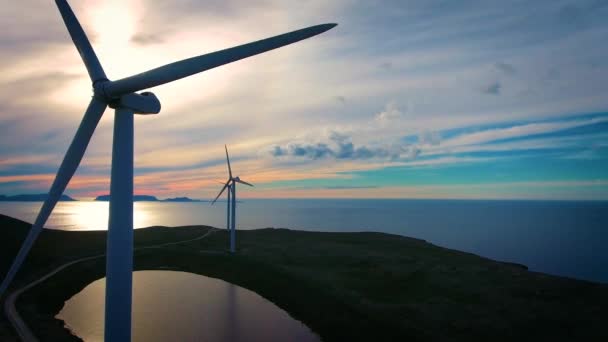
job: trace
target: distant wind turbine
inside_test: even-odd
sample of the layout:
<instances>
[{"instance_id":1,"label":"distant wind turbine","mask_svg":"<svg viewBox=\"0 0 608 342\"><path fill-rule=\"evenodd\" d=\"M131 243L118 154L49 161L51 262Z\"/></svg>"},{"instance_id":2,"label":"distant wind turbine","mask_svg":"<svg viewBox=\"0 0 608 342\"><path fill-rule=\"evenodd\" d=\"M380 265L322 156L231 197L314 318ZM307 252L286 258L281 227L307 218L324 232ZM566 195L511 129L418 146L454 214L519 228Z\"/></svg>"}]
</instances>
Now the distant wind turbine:
<instances>
[{"instance_id":1,"label":"distant wind turbine","mask_svg":"<svg viewBox=\"0 0 608 342\"><path fill-rule=\"evenodd\" d=\"M71 37L86 67L93 85L93 96L76 133L60 166L47 198L14 261L0 286L0 296L6 290L22 264L56 204L79 165L99 121L107 106L115 110L109 213L106 264L105 341L129 341L131 336L132 270L133 252L133 147L134 114L158 114L162 106L155 95L149 92L134 93L167 83L232 62L284 46L322 33L336 26L336 24L326 24L314 26L246 44L168 64L142 73L114 81L108 79L86 35L66 0L55 0L56 4Z\"/></svg>"},{"instance_id":2,"label":"distant wind turbine","mask_svg":"<svg viewBox=\"0 0 608 342\"><path fill-rule=\"evenodd\" d=\"M225 190L228 189L227 198L227 227L230 227L230 250L233 254L235 251L235 233L236 224L235 226L236 210L236 183L241 183L253 187L253 185L245 181L241 180L239 176L235 177L232 176L231 167L229 159L228 150L225 144L227 164L228 165L229 177L228 179L217 196L212 203L213 205Z\"/></svg>"}]
</instances>

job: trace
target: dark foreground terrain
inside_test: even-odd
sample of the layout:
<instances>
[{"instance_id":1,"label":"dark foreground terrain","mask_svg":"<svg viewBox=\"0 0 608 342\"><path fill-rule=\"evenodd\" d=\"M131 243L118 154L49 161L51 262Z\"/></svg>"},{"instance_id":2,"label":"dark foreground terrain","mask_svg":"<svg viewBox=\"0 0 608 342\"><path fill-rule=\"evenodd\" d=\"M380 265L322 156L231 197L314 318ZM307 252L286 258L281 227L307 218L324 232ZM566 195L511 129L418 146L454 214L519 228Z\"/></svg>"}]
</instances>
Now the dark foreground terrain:
<instances>
[{"instance_id":1,"label":"dark foreground terrain","mask_svg":"<svg viewBox=\"0 0 608 342\"><path fill-rule=\"evenodd\" d=\"M295 231L284 229L238 231L238 254L225 253L229 235L223 229L201 240L157 248L139 250L135 254L136 270L167 269L191 272L222 279L254 291L268 299L308 326L327 341L608 341L608 286L526 271L524 266L493 261L475 255L438 247L421 240L380 233L332 233ZM18 310L37 336L44 341L78 340L54 316L61 310L64 302L91 282L105 275L105 257L71 266L23 294L17 303ZM45 230L34 247L13 289L27 283L66 262L80 257L104 253L106 232L72 232ZM30 225L0 214L0 275L4 275ZM135 230L136 247L195 238L212 228L203 226L175 227L157 227ZM4 316L0 324L0 341L17 339Z\"/></svg>"}]
</instances>

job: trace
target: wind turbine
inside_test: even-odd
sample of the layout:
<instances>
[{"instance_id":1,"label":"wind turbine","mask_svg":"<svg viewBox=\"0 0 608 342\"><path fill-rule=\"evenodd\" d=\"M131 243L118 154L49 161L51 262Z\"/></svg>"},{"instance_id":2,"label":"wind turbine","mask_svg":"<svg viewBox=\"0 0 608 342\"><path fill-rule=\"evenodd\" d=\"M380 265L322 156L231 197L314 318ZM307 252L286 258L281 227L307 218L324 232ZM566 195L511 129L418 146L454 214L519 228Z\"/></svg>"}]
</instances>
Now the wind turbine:
<instances>
[{"instance_id":1,"label":"wind turbine","mask_svg":"<svg viewBox=\"0 0 608 342\"><path fill-rule=\"evenodd\" d=\"M336 24L326 24L314 26L246 44L175 62L128 77L114 81L108 79L85 33L66 0L55 0L56 4L71 37L84 63L92 82L93 95L79 127L68 149L50 189L49 194L13 263L0 286L0 296L4 293L22 264L56 204L79 165L97 125L107 106L115 110L107 244L106 265L105 341L129 341L131 336L132 270L133 251L133 146L134 114L158 114L162 106L155 95L149 92L135 93L139 91L167 83L232 62L284 46L322 33L336 26Z\"/></svg>"},{"instance_id":2,"label":"wind turbine","mask_svg":"<svg viewBox=\"0 0 608 342\"><path fill-rule=\"evenodd\" d=\"M227 208L228 226L230 230L230 250L233 254L235 251L235 233L236 191L236 183L241 183L253 187L253 185L243 180L241 180L239 176L233 177L232 175L228 152L226 145L225 145L227 164L228 165L229 177L227 181L217 196L212 203L213 205L225 190L228 189L227 202L228 203Z\"/></svg>"}]
</instances>

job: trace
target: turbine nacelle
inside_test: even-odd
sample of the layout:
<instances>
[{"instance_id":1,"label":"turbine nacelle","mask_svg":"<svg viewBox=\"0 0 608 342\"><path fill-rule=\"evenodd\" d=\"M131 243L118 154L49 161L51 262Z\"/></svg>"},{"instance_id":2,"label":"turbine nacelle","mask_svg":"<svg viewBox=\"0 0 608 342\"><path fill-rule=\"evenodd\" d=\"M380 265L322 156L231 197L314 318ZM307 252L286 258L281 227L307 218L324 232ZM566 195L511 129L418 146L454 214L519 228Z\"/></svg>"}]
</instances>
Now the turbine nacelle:
<instances>
[{"instance_id":1,"label":"turbine nacelle","mask_svg":"<svg viewBox=\"0 0 608 342\"><path fill-rule=\"evenodd\" d=\"M252 184L245 181L241 179L237 176L238 177L234 177L229 180L229 181L231 180L235 183L239 183L253 187L253 185Z\"/></svg>"},{"instance_id":2,"label":"turbine nacelle","mask_svg":"<svg viewBox=\"0 0 608 342\"><path fill-rule=\"evenodd\" d=\"M150 114L158 114L161 109L161 105L159 100L153 93L149 92L144 92L140 94L133 93L121 96L117 104L116 102L117 107L124 107L133 110L135 114L141 114L145 115ZM115 104L110 104L111 108Z\"/></svg>"}]
</instances>

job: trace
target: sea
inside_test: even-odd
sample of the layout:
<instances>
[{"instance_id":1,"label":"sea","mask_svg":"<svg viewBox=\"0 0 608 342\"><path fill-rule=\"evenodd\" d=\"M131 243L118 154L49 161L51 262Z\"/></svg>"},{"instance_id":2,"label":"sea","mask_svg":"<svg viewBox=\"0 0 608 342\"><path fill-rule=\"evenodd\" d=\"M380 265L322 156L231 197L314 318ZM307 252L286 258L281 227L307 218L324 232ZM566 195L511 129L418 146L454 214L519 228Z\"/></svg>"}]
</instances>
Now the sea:
<instances>
[{"instance_id":1,"label":"sea","mask_svg":"<svg viewBox=\"0 0 608 342\"><path fill-rule=\"evenodd\" d=\"M237 203L237 229L251 229L272 227L314 231L349 232L369 231L390 233L422 239L439 246L472 253L492 259L522 264L535 271L608 284L608 202L592 201L454 200L334 199L245 199ZM176 203L161 202L135 202L134 225L138 228L153 226L209 225L220 228L226 228L226 202L218 202L212 205L208 202ZM47 228L67 230L106 230L108 219L108 203L91 201L59 202L48 222ZM33 223L42 202L0 202L0 213Z\"/></svg>"}]
</instances>

